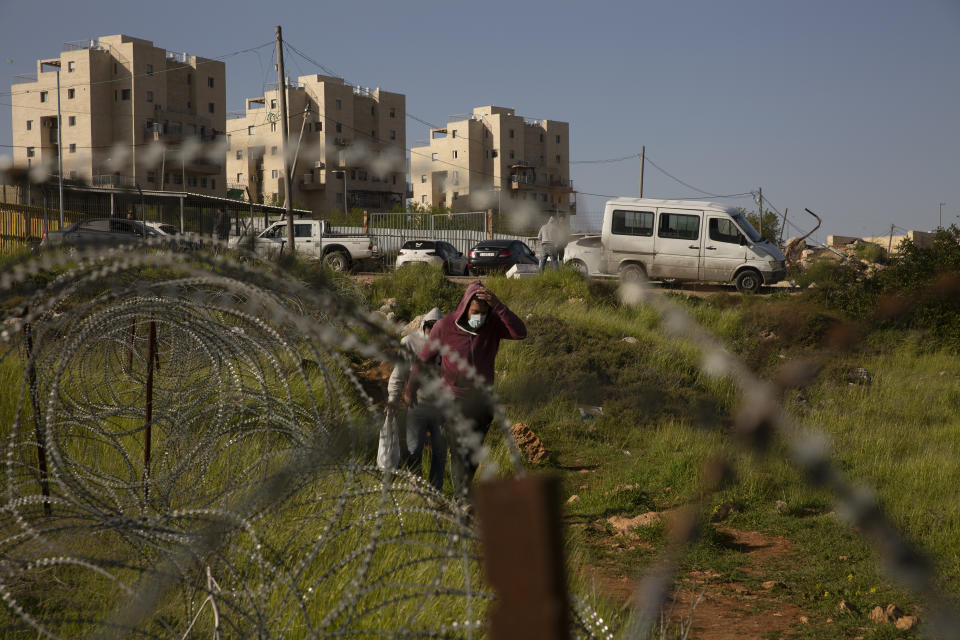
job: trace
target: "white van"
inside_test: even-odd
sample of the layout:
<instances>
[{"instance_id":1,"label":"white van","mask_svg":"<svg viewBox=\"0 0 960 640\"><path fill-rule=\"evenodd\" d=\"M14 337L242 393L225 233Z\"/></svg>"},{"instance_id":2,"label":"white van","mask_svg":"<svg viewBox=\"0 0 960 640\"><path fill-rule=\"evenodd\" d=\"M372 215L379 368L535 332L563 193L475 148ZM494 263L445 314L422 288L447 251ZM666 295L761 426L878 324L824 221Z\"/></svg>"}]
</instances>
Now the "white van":
<instances>
[{"instance_id":1,"label":"white van","mask_svg":"<svg viewBox=\"0 0 960 640\"><path fill-rule=\"evenodd\" d=\"M779 248L762 237L737 209L710 202L632 198L616 198L606 202L601 236L588 236L567 245L563 260L587 275L617 275L625 280L644 276L656 280L731 282L741 291L758 291L760 287L781 281L785 276L785 258Z\"/></svg>"}]
</instances>

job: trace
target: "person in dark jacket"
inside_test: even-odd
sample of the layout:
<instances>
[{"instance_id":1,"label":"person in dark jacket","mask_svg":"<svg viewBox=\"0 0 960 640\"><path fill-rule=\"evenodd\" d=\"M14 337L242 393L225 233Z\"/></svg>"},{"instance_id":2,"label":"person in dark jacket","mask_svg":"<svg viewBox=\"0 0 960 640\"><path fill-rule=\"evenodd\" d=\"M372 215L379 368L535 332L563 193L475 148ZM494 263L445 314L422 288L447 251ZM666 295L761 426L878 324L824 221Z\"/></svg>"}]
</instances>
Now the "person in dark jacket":
<instances>
[{"instance_id":1,"label":"person in dark jacket","mask_svg":"<svg viewBox=\"0 0 960 640\"><path fill-rule=\"evenodd\" d=\"M446 425L448 443L453 444L451 451L451 472L456 493L466 496L477 469L476 455L493 419L493 411L486 388L493 387L495 362L501 339L519 340L526 338L526 327L520 319L488 289L479 281L469 285L456 310L436 323L418 357L421 363L434 362L443 347L446 351L441 357L441 377L454 396L463 415L470 424L471 431L465 434L454 433L450 424ZM419 383L418 375L420 363L414 366L404 394L404 400L409 404L415 396ZM467 365L475 369L476 375L470 376Z\"/></svg>"}]
</instances>

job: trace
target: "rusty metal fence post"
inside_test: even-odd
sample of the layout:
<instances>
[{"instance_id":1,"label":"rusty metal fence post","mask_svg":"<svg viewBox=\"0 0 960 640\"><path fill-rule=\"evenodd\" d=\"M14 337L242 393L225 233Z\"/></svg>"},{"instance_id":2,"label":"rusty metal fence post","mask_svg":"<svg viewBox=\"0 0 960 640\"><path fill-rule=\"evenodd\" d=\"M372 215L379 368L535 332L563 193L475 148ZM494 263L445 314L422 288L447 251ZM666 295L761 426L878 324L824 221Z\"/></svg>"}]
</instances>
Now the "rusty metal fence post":
<instances>
[{"instance_id":1,"label":"rusty metal fence post","mask_svg":"<svg viewBox=\"0 0 960 640\"><path fill-rule=\"evenodd\" d=\"M557 477L538 475L484 482L476 487L475 498L486 577L498 596L489 616L490 637L496 640L566 640L569 636L569 616L565 575L561 518L560 483Z\"/></svg>"},{"instance_id":2,"label":"rusty metal fence post","mask_svg":"<svg viewBox=\"0 0 960 640\"><path fill-rule=\"evenodd\" d=\"M36 380L36 371L32 354L33 348L32 329L30 323L25 323L24 328L26 355L28 364L27 369L28 383L34 420L41 491L44 498L44 511L46 515L51 515L50 495L45 446L45 439L41 420L40 403L37 395Z\"/></svg>"},{"instance_id":3,"label":"rusty metal fence post","mask_svg":"<svg viewBox=\"0 0 960 640\"><path fill-rule=\"evenodd\" d=\"M156 344L156 332L155 321L151 320L149 324L148 337L147 360L145 412L144 457L144 493L145 499L149 499L149 471L151 450L153 400L153 379Z\"/></svg>"}]
</instances>

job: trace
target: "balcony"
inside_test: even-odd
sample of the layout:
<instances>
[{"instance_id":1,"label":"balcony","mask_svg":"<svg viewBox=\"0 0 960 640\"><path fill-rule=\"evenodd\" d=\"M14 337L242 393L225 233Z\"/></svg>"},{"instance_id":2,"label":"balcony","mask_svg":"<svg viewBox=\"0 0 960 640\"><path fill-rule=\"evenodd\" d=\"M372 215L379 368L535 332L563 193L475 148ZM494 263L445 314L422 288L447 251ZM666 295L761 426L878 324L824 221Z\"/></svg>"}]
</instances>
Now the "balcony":
<instances>
[{"instance_id":1,"label":"balcony","mask_svg":"<svg viewBox=\"0 0 960 640\"><path fill-rule=\"evenodd\" d=\"M192 173L204 175L215 175L220 173L223 165L211 162L202 158L195 158L188 163L185 167L185 170Z\"/></svg>"},{"instance_id":2,"label":"balcony","mask_svg":"<svg viewBox=\"0 0 960 640\"><path fill-rule=\"evenodd\" d=\"M91 185L95 187L108 188L135 188L135 184L132 177L128 176L110 174L92 175Z\"/></svg>"},{"instance_id":3,"label":"balcony","mask_svg":"<svg viewBox=\"0 0 960 640\"><path fill-rule=\"evenodd\" d=\"M550 179L549 186L550 190L554 192L573 192L573 181L568 179Z\"/></svg>"}]
</instances>

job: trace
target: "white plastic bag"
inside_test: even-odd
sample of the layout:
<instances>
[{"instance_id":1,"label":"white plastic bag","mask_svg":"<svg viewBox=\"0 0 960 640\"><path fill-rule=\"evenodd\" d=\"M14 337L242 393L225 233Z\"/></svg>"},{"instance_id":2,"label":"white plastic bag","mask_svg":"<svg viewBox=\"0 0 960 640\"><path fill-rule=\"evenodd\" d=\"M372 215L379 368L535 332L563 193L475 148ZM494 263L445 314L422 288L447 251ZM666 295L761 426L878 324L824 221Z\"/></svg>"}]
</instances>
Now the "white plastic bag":
<instances>
[{"instance_id":1,"label":"white plastic bag","mask_svg":"<svg viewBox=\"0 0 960 640\"><path fill-rule=\"evenodd\" d=\"M400 443L401 433L400 429L402 413L394 410L388 410L383 424L380 431L377 456L377 466L382 470L395 469L399 467L401 456Z\"/></svg>"}]
</instances>

